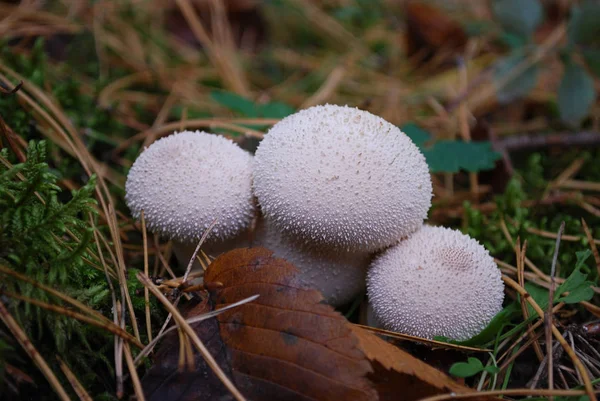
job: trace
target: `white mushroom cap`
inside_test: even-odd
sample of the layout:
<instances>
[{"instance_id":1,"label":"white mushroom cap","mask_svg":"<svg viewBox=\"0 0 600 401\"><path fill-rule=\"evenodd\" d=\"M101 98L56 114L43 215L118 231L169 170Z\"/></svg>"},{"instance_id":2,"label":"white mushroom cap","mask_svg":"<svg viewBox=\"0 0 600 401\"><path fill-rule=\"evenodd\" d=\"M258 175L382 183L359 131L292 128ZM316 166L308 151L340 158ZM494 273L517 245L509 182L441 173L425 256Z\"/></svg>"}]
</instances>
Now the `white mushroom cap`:
<instances>
[{"instance_id":1,"label":"white mushroom cap","mask_svg":"<svg viewBox=\"0 0 600 401\"><path fill-rule=\"evenodd\" d=\"M486 249L475 240L458 231L442 227L423 226L419 231L385 252L373 262L368 272L367 285L368 296L378 321L386 329L426 338L442 336L458 340L465 340L479 333L502 308L504 289L500 271Z\"/></svg>"},{"instance_id":2,"label":"white mushroom cap","mask_svg":"<svg viewBox=\"0 0 600 401\"><path fill-rule=\"evenodd\" d=\"M381 118L362 110L345 106L326 105L308 108L285 118L273 126L260 144L255 155L254 190L264 214L281 230L307 242L348 250L373 251L390 245L418 229L426 217L431 204L432 188L428 165L416 145L395 126Z\"/></svg>"},{"instance_id":3,"label":"white mushroom cap","mask_svg":"<svg viewBox=\"0 0 600 401\"><path fill-rule=\"evenodd\" d=\"M274 252L274 256L285 259L292 264L299 270L297 277L301 285L319 290L328 304L339 306L350 302L364 290L366 272L370 259L370 254L363 252L338 252L312 249L302 243L293 240L279 232L270 222L262 220L257 226L253 246L262 246Z\"/></svg>"},{"instance_id":4,"label":"white mushroom cap","mask_svg":"<svg viewBox=\"0 0 600 401\"><path fill-rule=\"evenodd\" d=\"M126 201L134 217L138 219L143 209L148 230L183 243L193 243L198 241L213 221L219 219L208 238L222 240L230 238L241 232L248 227L254 215L255 208L252 191L252 171L253 157L230 140L220 136L202 132L185 131L158 140L142 152L129 171L126 184Z\"/></svg>"}]
</instances>

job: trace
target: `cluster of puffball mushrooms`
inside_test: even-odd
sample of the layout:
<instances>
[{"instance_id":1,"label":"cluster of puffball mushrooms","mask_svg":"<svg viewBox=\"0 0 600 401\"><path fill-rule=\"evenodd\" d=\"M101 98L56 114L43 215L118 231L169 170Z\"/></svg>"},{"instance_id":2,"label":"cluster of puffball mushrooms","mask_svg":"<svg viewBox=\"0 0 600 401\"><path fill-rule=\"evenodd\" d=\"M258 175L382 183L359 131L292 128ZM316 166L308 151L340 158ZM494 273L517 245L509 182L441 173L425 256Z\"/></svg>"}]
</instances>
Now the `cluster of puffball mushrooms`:
<instances>
[{"instance_id":1,"label":"cluster of puffball mushrooms","mask_svg":"<svg viewBox=\"0 0 600 401\"><path fill-rule=\"evenodd\" d=\"M148 229L172 240L175 254L182 265L187 265L201 236L213 224L204 249L213 256L236 247L263 246L296 266L300 284L320 291L328 303L338 306L350 303L367 287L371 323L382 328L425 338L443 336L458 340L468 339L482 330L502 307L504 291L499 269L486 249L475 240L455 230L423 224L431 205L432 185L426 160L415 144L399 128L368 112L345 106L325 105L308 108L284 118L269 130L253 156L225 137L202 132L180 132L158 140L142 152L131 168L126 183L126 202L137 220L143 210Z\"/></svg>"}]
</instances>

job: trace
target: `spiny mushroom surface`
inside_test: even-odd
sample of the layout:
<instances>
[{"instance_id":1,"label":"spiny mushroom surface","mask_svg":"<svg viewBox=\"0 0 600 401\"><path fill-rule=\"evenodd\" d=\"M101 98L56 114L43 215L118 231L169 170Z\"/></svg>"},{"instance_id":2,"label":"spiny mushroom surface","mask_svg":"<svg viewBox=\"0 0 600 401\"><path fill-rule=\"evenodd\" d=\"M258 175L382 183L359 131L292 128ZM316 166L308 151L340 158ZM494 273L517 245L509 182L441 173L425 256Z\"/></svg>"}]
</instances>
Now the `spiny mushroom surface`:
<instances>
[{"instance_id":1,"label":"spiny mushroom surface","mask_svg":"<svg viewBox=\"0 0 600 401\"><path fill-rule=\"evenodd\" d=\"M381 118L365 111L345 106L326 105L308 108L285 118L273 126L260 144L255 155L254 190L265 216L282 231L308 243L356 251L374 251L390 245L418 229L426 217L431 204L432 186L429 171L424 157L414 143L395 126Z\"/></svg>"},{"instance_id":2,"label":"spiny mushroom surface","mask_svg":"<svg viewBox=\"0 0 600 401\"><path fill-rule=\"evenodd\" d=\"M276 227L267 221L261 220L257 226L255 232L254 246L262 246L274 252L274 256L285 259L298 269L297 277L301 285L319 290L328 304L336 306L343 305L353 300L365 287L366 270L370 259L370 254L363 252L339 252L313 249L280 233Z\"/></svg>"},{"instance_id":3,"label":"spiny mushroom surface","mask_svg":"<svg viewBox=\"0 0 600 401\"><path fill-rule=\"evenodd\" d=\"M430 339L437 335L457 340L465 340L479 333L502 308L504 289L500 271L486 249L475 240L458 231L442 227L423 226L419 231L386 251L372 263L367 275L367 292L377 320L386 329Z\"/></svg>"},{"instance_id":4,"label":"spiny mushroom surface","mask_svg":"<svg viewBox=\"0 0 600 401\"><path fill-rule=\"evenodd\" d=\"M185 244L193 244L199 241L204 232L216 218L218 221L208 237L212 240L224 240L234 237L248 227L254 215L254 206L252 190L252 171L253 157L226 138L204 132L195 132L185 131L158 140L141 153L129 171L126 184L126 201L134 218L138 219L143 209L148 230Z\"/></svg>"}]
</instances>

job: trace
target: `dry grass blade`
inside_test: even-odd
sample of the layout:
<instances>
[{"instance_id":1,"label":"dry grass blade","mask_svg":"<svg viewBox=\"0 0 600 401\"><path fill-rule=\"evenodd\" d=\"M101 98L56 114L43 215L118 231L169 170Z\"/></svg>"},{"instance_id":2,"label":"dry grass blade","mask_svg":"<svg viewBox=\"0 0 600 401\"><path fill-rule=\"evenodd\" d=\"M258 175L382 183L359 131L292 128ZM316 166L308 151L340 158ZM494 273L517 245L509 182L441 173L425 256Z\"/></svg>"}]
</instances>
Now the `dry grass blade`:
<instances>
[{"instance_id":1,"label":"dry grass blade","mask_svg":"<svg viewBox=\"0 0 600 401\"><path fill-rule=\"evenodd\" d=\"M563 221L558 231L552 263L550 276L551 278L551 283L549 292L548 309L546 312L545 326L546 340L546 353L548 368L548 389L552 391L554 386L553 377L553 346L552 335L553 319L552 306L554 302L554 296L556 288L556 283L555 279L556 273L556 268L561 238L565 228L565 222ZM553 397L551 395L550 400L552 401Z\"/></svg>"},{"instance_id":2,"label":"dry grass blade","mask_svg":"<svg viewBox=\"0 0 600 401\"><path fill-rule=\"evenodd\" d=\"M59 363L61 369L67 378L73 389L81 401L94 401L91 397L65 362L57 355L56 357Z\"/></svg>"},{"instance_id":3,"label":"dry grass blade","mask_svg":"<svg viewBox=\"0 0 600 401\"><path fill-rule=\"evenodd\" d=\"M38 282L5 266L0 265L0 273L12 276L37 288L41 289L65 302L66 302L76 307L82 311L96 318L101 322L110 323L110 320L97 311L85 305L79 301L64 294L59 291Z\"/></svg>"},{"instance_id":4,"label":"dry grass blade","mask_svg":"<svg viewBox=\"0 0 600 401\"><path fill-rule=\"evenodd\" d=\"M583 228L591 248L596 264L598 275L600 278L600 254L596 246L596 241L594 240L592 235L585 220L582 218L581 220Z\"/></svg>"},{"instance_id":5,"label":"dry grass blade","mask_svg":"<svg viewBox=\"0 0 600 401\"><path fill-rule=\"evenodd\" d=\"M144 286L148 287L153 294L165 307L173 316L177 322L179 326L187 335L204 358L210 367L221 381L238 401L244 401L246 400L231 381L224 373L191 327L185 320L174 305L157 289L148 277L138 272L137 278Z\"/></svg>"},{"instance_id":6,"label":"dry grass blade","mask_svg":"<svg viewBox=\"0 0 600 401\"><path fill-rule=\"evenodd\" d=\"M124 351L125 357L133 384L134 390L136 397L136 401L145 401L144 393L143 392L141 383L139 379L133 359L132 355L131 350L128 343L124 343Z\"/></svg>"},{"instance_id":7,"label":"dry grass blade","mask_svg":"<svg viewBox=\"0 0 600 401\"><path fill-rule=\"evenodd\" d=\"M130 342L140 349L144 347L142 343L137 340L136 338L120 327L110 321L106 322L100 321L77 312L72 311L63 307L46 303L33 298L28 297L18 294L2 290L0 290L0 294L32 304L46 310L61 314L62 315L73 318L80 321L108 331Z\"/></svg>"},{"instance_id":8,"label":"dry grass blade","mask_svg":"<svg viewBox=\"0 0 600 401\"><path fill-rule=\"evenodd\" d=\"M586 395L586 392L582 390L553 390L531 389L508 389L504 390L483 391L472 393L453 393L430 397L422 399L418 401L442 401L452 399L474 398L486 396L562 396L577 396Z\"/></svg>"},{"instance_id":9,"label":"dry grass blade","mask_svg":"<svg viewBox=\"0 0 600 401\"><path fill-rule=\"evenodd\" d=\"M149 277L149 270L147 234L145 219L144 211L142 209L140 217L142 228L143 245L144 261L144 274ZM148 339L148 341L152 342L152 329L150 309L149 291L147 287L144 287L145 312L146 322L146 328Z\"/></svg>"},{"instance_id":10,"label":"dry grass blade","mask_svg":"<svg viewBox=\"0 0 600 401\"><path fill-rule=\"evenodd\" d=\"M70 398L60 382L46 362L31 342L26 334L10 314L1 300L0 301L0 318L8 328L28 355L33 361L47 379L54 390L62 401L69 401Z\"/></svg>"},{"instance_id":11,"label":"dry grass blade","mask_svg":"<svg viewBox=\"0 0 600 401\"><path fill-rule=\"evenodd\" d=\"M418 337L386 330L374 327L367 326L359 324L354 324L354 326L359 327L367 331L384 336L401 340L405 340L427 344L433 347L437 347L445 349L452 349L460 351L479 352L490 352L490 349L486 349L452 344L434 340L426 339Z\"/></svg>"},{"instance_id":12,"label":"dry grass blade","mask_svg":"<svg viewBox=\"0 0 600 401\"><path fill-rule=\"evenodd\" d=\"M554 325L552 325L551 329L554 336L561 345L572 361L582 379L587 394L591 401L596 401L597 399L595 395L593 386L586 369L579 358L578 358L573 349ZM502 278L505 283L516 291L522 296L526 298L529 303L541 319L545 320L545 314L534 299L530 296L527 291L516 282L507 276L503 276Z\"/></svg>"}]
</instances>

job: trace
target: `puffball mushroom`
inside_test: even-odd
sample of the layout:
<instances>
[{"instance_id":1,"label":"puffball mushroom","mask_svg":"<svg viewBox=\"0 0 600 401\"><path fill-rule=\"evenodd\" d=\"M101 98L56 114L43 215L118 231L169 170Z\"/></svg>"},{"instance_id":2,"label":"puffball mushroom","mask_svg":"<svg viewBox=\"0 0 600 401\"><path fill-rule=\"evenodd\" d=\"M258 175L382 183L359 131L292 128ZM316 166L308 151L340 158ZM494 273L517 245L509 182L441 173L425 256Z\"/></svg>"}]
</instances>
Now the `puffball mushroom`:
<instances>
[{"instance_id":1,"label":"puffball mushroom","mask_svg":"<svg viewBox=\"0 0 600 401\"><path fill-rule=\"evenodd\" d=\"M252 191L252 173L253 157L230 140L220 136L202 132L183 131L158 140L142 152L129 171L126 183L126 202L134 218L139 219L143 209L147 228L151 231L172 239L175 245L196 245L204 233L216 218L218 220L208 237L209 243L223 241L233 238L248 228L254 216L255 208ZM179 259L182 265L187 265L188 261ZM187 258L191 257L194 246Z\"/></svg>"},{"instance_id":2,"label":"puffball mushroom","mask_svg":"<svg viewBox=\"0 0 600 401\"><path fill-rule=\"evenodd\" d=\"M504 289L500 271L486 249L475 240L458 231L442 227L423 226L419 231L383 253L372 263L367 276L367 293L377 321L386 329L430 339L437 335L457 340L465 340L479 333L502 308Z\"/></svg>"},{"instance_id":3,"label":"puffball mushroom","mask_svg":"<svg viewBox=\"0 0 600 401\"><path fill-rule=\"evenodd\" d=\"M270 222L263 219L257 224L253 246L262 246L274 252L274 256L285 259L298 269L297 277L303 286L316 289L320 291L328 304L339 306L350 302L364 289L366 272L370 259L370 254L363 252L338 252L330 250L314 249L283 234Z\"/></svg>"},{"instance_id":4,"label":"puffball mushroom","mask_svg":"<svg viewBox=\"0 0 600 401\"><path fill-rule=\"evenodd\" d=\"M259 145L255 155L254 190L264 215L280 230L308 243L352 251L374 251L395 243L420 227L431 205L432 185L427 163L417 147L400 129L381 118L362 110L345 106L325 105L305 109L283 119L272 127Z\"/></svg>"}]
</instances>

